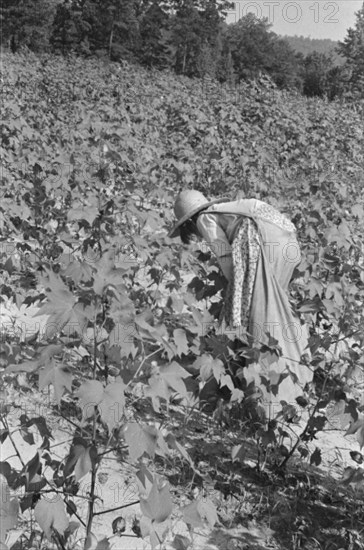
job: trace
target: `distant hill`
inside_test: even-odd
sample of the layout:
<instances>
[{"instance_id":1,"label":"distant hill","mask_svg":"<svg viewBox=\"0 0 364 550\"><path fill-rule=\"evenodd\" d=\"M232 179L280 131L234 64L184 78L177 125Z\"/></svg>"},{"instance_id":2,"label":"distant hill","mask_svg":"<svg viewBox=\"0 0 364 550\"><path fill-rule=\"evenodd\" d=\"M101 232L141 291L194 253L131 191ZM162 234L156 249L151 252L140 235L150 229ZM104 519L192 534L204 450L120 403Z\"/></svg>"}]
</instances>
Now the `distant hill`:
<instances>
[{"instance_id":1,"label":"distant hill","mask_svg":"<svg viewBox=\"0 0 364 550\"><path fill-rule=\"evenodd\" d=\"M336 53L335 49L339 43L330 39L312 39L308 37L300 36L282 36L289 44L291 48L305 56L315 51L325 54L331 54L333 60L336 65L342 65L345 61L345 59Z\"/></svg>"}]
</instances>

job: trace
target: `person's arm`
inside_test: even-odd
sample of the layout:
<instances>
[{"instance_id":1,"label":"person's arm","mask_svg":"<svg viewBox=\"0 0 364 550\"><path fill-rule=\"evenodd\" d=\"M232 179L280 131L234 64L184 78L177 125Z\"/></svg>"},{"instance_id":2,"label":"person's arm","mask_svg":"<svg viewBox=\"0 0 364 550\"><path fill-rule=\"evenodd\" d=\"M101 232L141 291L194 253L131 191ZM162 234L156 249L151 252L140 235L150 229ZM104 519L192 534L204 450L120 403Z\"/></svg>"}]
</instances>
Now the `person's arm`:
<instances>
[{"instance_id":1,"label":"person's arm","mask_svg":"<svg viewBox=\"0 0 364 550\"><path fill-rule=\"evenodd\" d=\"M221 212L234 213L244 215L249 217L254 216L257 206L265 203L257 199L238 199L238 200L215 204L209 207L208 211L216 211Z\"/></svg>"},{"instance_id":2,"label":"person's arm","mask_svg":"<svg viewBox=\"0 0 364 550\"><path fill-rule=\"evenodd\" d=\"M210 214L207 212L203 212L198 218L197 223L197 227L202 237L215 255L222 271L226 279L230 281L233 275L232 250L228 238L218 222L218 215L214 214Z\"/></svg>"}]
</instances>

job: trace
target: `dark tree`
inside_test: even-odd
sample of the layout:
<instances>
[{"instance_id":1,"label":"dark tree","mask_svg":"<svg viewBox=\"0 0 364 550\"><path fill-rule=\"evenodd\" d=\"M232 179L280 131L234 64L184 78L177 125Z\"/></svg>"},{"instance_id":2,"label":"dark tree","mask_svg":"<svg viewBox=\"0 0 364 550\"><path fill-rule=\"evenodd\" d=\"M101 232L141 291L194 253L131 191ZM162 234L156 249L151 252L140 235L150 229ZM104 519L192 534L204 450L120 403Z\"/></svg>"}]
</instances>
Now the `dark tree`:
<instances>
[{"instance_id":1,"label":"dark tree","mask_svg":"<svg viewBox=\"0 0 364 550\"><path fill-rule=\"evenodd\" d=\"M262 73L267 73L279 87L290 87L299 86L299 65L297 57L294 52L286 42L270 30L271 26L266 19L258 19L253 14L249 13L234 24L230 25L226 28L224 42L224 51L230 53L232 60L234 71L238 79L255 79Z\"/></svg>"},{"instance_id":2,"label":"dark tree","mask_svg":"<svg viewBox=\"0 0 364 550\"><path fill-rule=\"evenodd\" d=\"M175 49L171 41L170 18L169 14L163 8L158 0L156 0L149 6L143 14L140 21L140 46L138 54L140 63L149 67L164 68L172 66L174 62L175 53Z\"/></svg>"},{"instance_id":3,"label":"dark tree","mask_svg":"<svg viewBox=\"0 0 364 550\"><path fill-rule=\"evenodd\" d=\"M339 42L338 52L345 57L346 61L345 65L350 72L351 73L350 80L352 90L358 93L362 98L364 95L364 2L362 7L356 14L356 22L355 27L349 29L343 42Z\"/></svg>"},{"instance_id":4,"label":"dark tree","mask_svg":"<svg viewBox=\"0 0 364 550\"><path fill-rule=\"evenodd\" d=\"M333 66L332 60L330 56L316 52L313 52L305 57L303 64L303 93L310 97L317 96L321 97L329 92L329 73Z\"/></svg>"},{"instance_id":5,"label":"dark tree","mask_svg":"<svg viewBox=\"0 0 364 550\"><path fill-rule=\"evenodd\" d=\"M1 42L2 46L9 47L14 54L20 47L25 46L36 52L40 52L44 51L48 48L51 25L56 8L56 0L2 0L0 13L1 35Z\"/></svg>"}]
</instances>

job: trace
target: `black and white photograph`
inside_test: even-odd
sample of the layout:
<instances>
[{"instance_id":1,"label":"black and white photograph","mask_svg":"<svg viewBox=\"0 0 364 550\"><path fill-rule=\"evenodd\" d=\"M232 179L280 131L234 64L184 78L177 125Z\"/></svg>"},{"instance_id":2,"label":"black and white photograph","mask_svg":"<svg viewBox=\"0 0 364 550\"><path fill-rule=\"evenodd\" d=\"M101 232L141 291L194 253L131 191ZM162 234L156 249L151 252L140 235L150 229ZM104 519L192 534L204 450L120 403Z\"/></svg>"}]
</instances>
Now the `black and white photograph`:
<instances>
[{"instance_id":1,"label":"black and white photograph","mask_svg":"<svg viewBox=\"0 0 364 550\"><path fill-rule=\"evenodd\" d=\"M0 0L1 185L0 198L0 550L364 550L364 0Z\"/></svg>"}]
</instances>

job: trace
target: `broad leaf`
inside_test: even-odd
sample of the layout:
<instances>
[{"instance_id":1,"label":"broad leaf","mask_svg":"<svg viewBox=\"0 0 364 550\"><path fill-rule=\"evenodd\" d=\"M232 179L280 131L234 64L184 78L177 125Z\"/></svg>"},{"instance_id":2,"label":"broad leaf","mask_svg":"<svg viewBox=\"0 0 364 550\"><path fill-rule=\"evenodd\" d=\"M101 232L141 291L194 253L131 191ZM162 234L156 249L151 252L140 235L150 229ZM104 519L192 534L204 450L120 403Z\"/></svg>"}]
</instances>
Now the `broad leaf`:
<instances>
[{"instance_id":1,"label":"broad leaf","mask_svg":"<svg viewBox=\"0 0 364 550\"><path fill-rule=\"evenodd\" d=\"M57 361L55 357L52 357L49 363L45 367L40 370L39 375L39 389L42 390L52 384L54 388L56 401L59 405L64 392L67 390L71 392L72 386L72 382L73 378L70 372L61 364Z\"/></svg>"},{"instance_id":2,"label":"broad leaf","mask_svg":"<svg viewBox=\"0 0 364 550\"><path fill-rule=\"evenodd\" d=\"M115 257L116 251L111 249L105 252L102 256L99 261L95 263L95 268L93 288L95 293L101 296L106 288L111 285L117 289L119 287L124 288L123 280L123 276L130 267L130 265L126 265L125 268L115 267Z\"/></svg>"},{"instance_id":3,"label":"broad leaf","mask_svg":"<svg viewBox=\"0 0 364 550\"><path fill-rule=\"evenodd\" d=\"M82 410L83 419L87 419L92 417L95 412L95 407L100 404L103 398L104 392L104 388L100 381L94 380L88 380L83 382L78 390L75 394L79 399L79 404Z\"/></svg>"},{"instance_id":4,"label":"broad leaf","mask_svg":"<svg viewBox=\"0 0 364 550\"><path fill-rule=\"evenodd\" d=\"M364 417L362 417L357 420L356 421L351 423L350 426L346 432L345 435L351 435L356 433L357 434L357 438L361 450L364 446Z\"/></svg>"},{"instance_id":5,"label":"broad leaf","mask_svg":"<svg viewBox=\"0 0 364 550\"><path fill-rule=\"evenodd\" d=\"M210 499L197 499L188 505L182 508L183 518L187 525L191 526L193 528L200 527L204 527L206 523L207 523L211 529L218 521L218 517L217 515L216 508Z\"/></svg>"},{"instance_id":6,"label":"broad leaf","mask_svg":"<svg viewBox=\"0 0 364 550\"><path fill-rule=\"evenodd\" d=\"M321 463L322 459L321 455L321 451L317 446L315 450L312 454L310 458L310 462L311 466L313 463L314 465L319 466Z\"/></svg>"},{"instance_id":7,"label":"broad leaf","mask_svg":"<svg viewBox=\"0 0 364 550\"><path fill-rule=\"evenodd\" d=\"M183 519L188 526L192 528L204 527L204 522L202 518L198 509L198 501L196 500L182 508Z\"/></svg>"},{"instance_id":8,"label":"broad leaf","mask_svg":"<svg viewBox=\"0 0 364 550\"><path fill-rule=\"evenodd\" d=\"M176 362L172 362L171 364L165 367L155 367L152 376L148 379L149 389L148 394L152 396L152 398L161 398L167 400L176 392L183 397L187 397L187 390L183 379L188 377L191 375ZM157 409L158 411L158 404Z\"/></svg>"},{"instance_id":9,"label":"broad leaf","mask_svg":"<svg viewBox=\"0 0 364 550\"><path fill-rule=\"evenodd\" d=\"M40 474L41 468L40 453L38 450L35 455L28 462L25 466L23 470L23 471L25 475L27 487L34 480L38 480L37 476L39 472Z\"/></svg>"},{"instance_id":10,"label":"broad leaf","mask_svg":"<svg viewBox=\"0 0 364 550\"><path fill-rule=\"evenodd\" d=\"M105 387L102 399L98 405L102 421L106 423L110 432L118 425L124 414L125 402L125 397L124 392L126 385L122 382L113 382Z\"/></svg>"},{"instance_id":11,"label":"broad leaf","mask_svg":"<svg viewBox=\"0 0 364 550\"><path fill-rule=\"evenodd\" d=\"M158 443L158 440L161 434L155 427L142 425L135 422L128 422L123 430L124 434L125 440L129 448L129 455L132 462L134 462L140 458L145 452L150 458L154 458Z\"/></svg>"},{"instance_id":12,"label":"broad leaf","mask_svg":"<svg viewBox=\"0 0 364 550\"><path fill-rule=\"evenodd\" d=\"M64 534L69 525L69 520L65 510L65 506L61 497L53 502L41 498L36 505L34 511L34 515L36 520L44 532L49 541L52 541L52 534L54 530L61 535Z\"/></svg>"},{"instance_id":13,"label":"broad leaf","mask_svg":"<svg viewBox=\"0 0 364 550\"><path fill-rule=\"evenodd\" d=\"M80 283L82 281L87 282L92 279L92 269L90 264L85 261L78 261L73 259L73 260L69 262L67 266L62 272L65 276L69 278L76 283ZM67 259L69 256L67 254Z\"/></svg>"},{"instance_id":14,"label":"broad leaf","mask_svg":"<svg viewBox=\"0 0 364 550\"><path fill-rule=\"evenodd\" d=\"M91 469L96 463L98 457L96 448L92 445L90 446L87 441L79 437L75 437L72 444L69 454L66 459L64 469L64 476L67 477L74 473L76 482L83 478Z\"/></svg>"},{"instance_id":15,"label":"broad leaf","mask_svg":"<svg viewBox=\"0 0 364 550\"><path fill-rule=\"evenodd\" d=\"M8 485L5 479L4 480L1 476L0 481L0 523L1 527L0 534L0 540L4 545L6 538L6 532L11 529L17 526L18 522L18 515L19 505L17 497L10 499L10 493Z\"/></svg>"},{"instance_id":16,"label":"broad leaf","mask_svg":"<svg viewBox=\"0 0 364 550\"><path fill-rule=\"evenodd\" d=\"M82 334L87 318L84 312L84 308L82 304L77 303L77 299L64 283L60 277L47 269L46 271L49 278L41 280L46 288L47 302L41 307L36 315L49 315L42 338L43 340L52 339L58 333L63 331L71 335L76 333L80 335Z\"/></svg>"},{"instance_id":17,"label":"broad leaf","mask_svg":"<svg viewBox=\"0 0 364 550\"><path fill-rule=\"evenodd\" d=\"M142 516L140 520L140 529L142 538L150 537L150 543L152 550L160 548L167 535L170 528L170 523L169 519L161 523L153 522L150 518L146 516Z\"/></svg>"},{"instance_id":18,"label":"broad leaf","mask_svg":"<svg viewBox=\"0 0 364 550\"><path fill-rule=\"evenodd\" d=\"M175 450L181 454L183 456L193 469L194 469L194 465L192 460L188 453L184 447L184 446L179 443L171 433L168 433L165 439L167 444L170 448Z\"/></svg>"},{"instance_id":19,"label":"broad leaf","mask_svg":"<svg viewBox=\"0 0 364 550\"><path fill-rule=\"evenodd\" d=\"M71 475L74 471L75 466L79 459L83 457L88 446L88 442L82 438L78 437L75 437L72 444L69 454L66 458L64 468L64 476L67 477Z\"/></svg>"},{"instance_id":20,"label":"broad leaf","mask_svg":"<svg viewBox=\"0 0 364 550\"><path fill-rule=\"evenodd\" d=\"M177 347L177 352L180 357L183 354L188 354L189 352L189 345L186 334L185 330L181 329L175 329L173 332L174 341Z\"/></svg>"},{"instance_id":21,"label":"broad leaf","mask_svg":"<svg viewBox=\"0 0 364 550\"><path fill-rule=\"evenodd\" d=\"M170 493L168 481L162 479L157 475L155 475L151 490L147 497L140 496L140 505L143 515L158 523L164 522L172 513L173 506Z\"/></svg>"},{"instance_id":22,"label":"broad leaf","mask_svg":"<svg viewBox=\"0 0 364 550\"><path fill-rule=\"evenodd\" d=\"M91 225L99 214L99 211L97 207L88 205L87 208L74 208L68 211L67 217L68 221L72 221L85 220Z\"/></svg>"},{"instance_id":23,"label":"broad leaf","mask_svg":"<svg viewBox=\"0 0 364 550\"><path fill-rule=\"evenodd\" d=\"M49 363L53 357L60 354L63 350L62 345L58 344L49 344L44 347L41 352L38 358L31 361L27 361L23 363L11 365L7 368L7 372L32 372L36 371L41 367L49 364Z\"/></svg>"},{"instance_id":24,"label":"broad leaf","mask_svg":"<svg viewBox=\"0 0 364 550\"><path fill-rule=\"evenodd\" d=\"M94 447L87 447L86 449L80 446L79 451L80 451L78 457L74 470L75 481L78 482L86 475L90 472L95 462L95 458L96 454Z\"/></svg>"},{"instance_id":25,"label":"broad leaf","mask_svg":"<svg viewBox=\"0 0 364 550\"><path fill-rule=\"evenodd\" d=\"M135 325L133 324L125 325L121 324L117 324L112 330L109 335L109 342L110 346L118 346L120 350L120 357L127 357L136 353L137 349L134 344L134 338L138 337Z\"/></svg>"}]
</instances>

